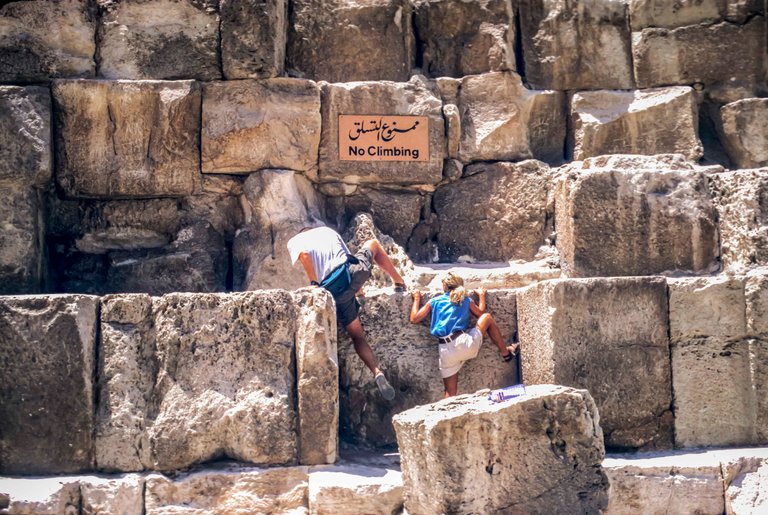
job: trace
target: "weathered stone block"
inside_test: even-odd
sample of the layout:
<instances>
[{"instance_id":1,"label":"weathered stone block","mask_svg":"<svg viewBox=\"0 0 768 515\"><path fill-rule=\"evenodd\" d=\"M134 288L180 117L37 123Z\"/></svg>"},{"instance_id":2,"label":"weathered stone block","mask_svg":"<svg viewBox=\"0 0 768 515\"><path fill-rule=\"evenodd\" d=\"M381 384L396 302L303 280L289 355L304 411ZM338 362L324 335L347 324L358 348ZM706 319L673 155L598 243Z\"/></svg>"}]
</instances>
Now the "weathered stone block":
<instances>
[{"instance_id":1,"label":"weathered stone block","mask_svg":"<svg viewBox=\"0 0 768 515\"><path fill-rule=\"evenodd\" d=\"M635 79L639 89L674 84L681 85L699 83L710 86L722 83L752 85L763 81L766 27L764 16L756 16L743 25L727 23L692 25L675 29L649 28L632 33L632 47ZM735 77L737 81L730 81L730 77ZM723 70L729 70L724 75Z\"/></svg>"},{"instance_id":2,"label":"weathered stone block","mask_svg":"<svg viewBox=\"0 0 768 515\"><path fill-rule=\"evenodd\" d=\"M745 314L745 279L740 277L717 276L712 277L669 279L669 311L670 337L673 344L699 338L717 338L724 341L739 341L747 337L747 324Z\"/></svg>"},{"instance_id":3,"label":"weathered stone block","mask_svg":"<svg viewBox=\"0 0 768 515\"><path fill-rule=\"evenodd\" d=\"M650 155L670 153L678 153L693 161L697 161L703 154L703 147L698 135L698 109L691 87L674 87L635 91L600 91L576 93L572 98L571 109L573 123L574 159L579 160L605 154L645 154Z\"/></svg>"},{"instance_id":4,"label":"weathered stone block","mask_svg":"<svg viewBox=\"0 0 768 515\"><path fill-rule=\"evenodd\" d=\"M195 472L173 480L155 473L146 478L145 506L147 515L182 513L193 515L202 515L208 513L307 513L308 503L307 485L308 481L308 471L306 467L287 467L267 469L254 469L233 467L229 469Z\"/></svg>"},{"instance_id":5,"label":"weathered stone block","mask_svg":"<svg viewBox=\"0 0 768 515\"><path fill-rule=\"evenodd\" d=\"M708 177L709 185L718 214L723 266L727 271L739 272L754 267L768 264L768 204L764 200L768 194L768 167L758 170L742 170L713 174Z\"/></svg>"},{"instance_id":6,"label":"weathered stone block","mask_svg":"<svg viewBox=\"0 0 768 515\"><path fill-rule=\"evenodd\" d=\"M3 64L0 74L0 82L28 83L46 81L51 78L68 77L93 77L96 69L94 58L96 51L95 33L96 29L96 17L90 1L73 0L54 2L46 0L4 2L0 9L0 60Z\"/></svg>"},{"instance_id":7,"label":"weathered stone block","mask_svg":"<svg viewBox=\"0 0 768 515\"><path fill-rule=\"evenodd\" d=\"M524 87L519 75L511 73L492 73L463 78L459 92L458 105L461 116L461 138L459 146L459 157L463 162L507 160L514 161L531 158L557 163L562 162L565 143L565 130L566 118L564 93L554 91L532 91Z\"/></svg>"},{"instance_id":8,"label":"weathered stone block","mask_svg":"<svg viewBox=\"0 0 768 515\"><path fill-rule=\"evenodd\" d=\"M750 336L764 338L768 336L768 275L760 274L748 277L745 284L746 310L746 316L747 330Z\"/></svg>"},{"instance_id":9,"label":"weathered stone block","mask_svg":"<svg viewBox=\"0 0 768 515\"><path fill-rule=\"evenodd\" d=\"M283 74L287 32L287 10L288 2L284 0L220 0L221 26L221 57L225 79L262 78L275 77Z\"/></svg>"},{"instance_id":10,"label":"weathered stone block","mask_svg":"<svg viewBox=\"0 0 768 515\"><path fill-rule=\"evenodd\" d=\"M726 3L735 3L727 0L685 0L673 3L666 0L629 0L629 17L633 31L638 31L648 27L658 27L671 28L691 25L706 22L723 21L726 9Z\"/></svg>"},{"instance_id":11,"label":"weathered stone block","mask_svg":"<svg viewBox=\"0 0 768 515\"><path fill-rule=\"evenodd\" d=\"M442 171L446 148L446 140L441 100L422 79L416 77L409 82L403 83L379 82L324 84L322 88L322 131L319 154L319 179L324 182L333 181L355 184L361 183L398 184L435 184L442 180ZM340 161L338 116L343 114L350 115L400 115L428 117L429 160L408 162L360 161Z\"/></svg>"},{"instance_id":12,"label":"weathered stone block","mask_svg":"<svg viewBox=\"0 0 768 515\"><path fill-rule=\"evenodd\" d=\"M0 480L0 509L10 515L27 515L48 514L75 515L80 513L81 502L80 485L76 477L50 477L46 478L17 478ZM3 496L7 497L7 504L3 506Z\"/></svg>"},{"instance_id":13,"label":"weathered stone block","mask_svg":"<svg viewBox=\"0 0 768 515\"><path fill-rule=\"evenodd\" d=\"M43 280L43 246L44 230L42 218L40 192L29 187L11 185L4 188L4 200L0 205L0 266L0 294L20 294L37 293L41 291Z\"/></svg>"},{"instance_id":14,"label":"weathered stone block","mask_svg":"<svg viewBox=\"0 0 768 515\"><path fill-rule=\"evenodd\" d=\"M667 308L667 286L662 278L591 279L546 281L523 290L518 295L518 319L522 353L523 378L526 384L556 383L590 390L600 412L600 423L604 431L606 447L614 449L656 449L671 448L673 431L671 379Z\"/></svg>"},{"instance_id":15,"label":"weathered stone block","mask_svg":"<svg viewBox=\"0 0 768 515\"><path fill-rule=\"evenodd\" d=\"M203 90L202 135L202 171L210 173L245 173L270 168L276 168L303 171L317 170L317 156L321 127L320 104L320 89L314 82L284 78L261 81L231 81L206 83Z\"/></svg>"},{"instance_id":16,"label":"weathered stone block","mask_svg":"<svg viewBox=\"0 0 768 515\"><path fill-rule=\"evenodd\" d=\"M512 259L532 260L541 245L545 245L547 222L552 214L547 203L551 174L549 167L538 161L529 160L521 163L496 163L471 165L467 171L468 177L440 188L435 192L433 204L437 213L440 226L437 239L440 260L454 262L462 256L469 256L480 261L506 261Z\"/></svg>"},{"instance_id":17,"label":"weathered stone block","mask_svg":"<svg viewBox=\"0 0 768 515\"><path fill-rule=\"evenodd\" d=\"M722 466L725 482L725 512L729 515L737 515L743 513L761 513L768 510L768 488L768 454L759 450L752 450L752 456L748 455L722 462Z\"/></svg>"},{"instance_id":18,"label":"weathered stone block","mask_svg":"<svg viewBox=\"0 0 768 515\"><path fill-rule=\"evenodd\" d=\"M598 411L588 392L559 386L541 385L528 387L525 396L496 404L487 400L484 393L449 399L403 412L394 418L402 464L406 509L411 513L565 513L598 513L608 504L608 481L601 465L604 454Z\"/></svg>"},{"instance_id":19,"label":"weathered stone block","mask_svg":"<svg viewBox=\"0 0 768 515\"><path fill-rule=\"evenodd\" d=\"M403 485L401 473L395 470L359 465L339 465L313 468L309 476L309 512L318 515L357 515L362 513L374 515L388 515L401 512L403 507Z\"/></svg>"},{"instance_id":20,"label":"weathered stone block","mask_svg":"<svg viewBox=\"0 0 768 515\"><path fill-rule=\"evenodd\" d=\"M199 85L190 81L168 82L88 81L56 81L52 87L56 114L55 136L57 155L57 180L66 195L72 197L99 198L182 196L192 193L199 183L199 146L201 97Z\"/></svg>"},{"instance_id":21,"label":"weathered stone block","mask_svg":"<svg viewBox=\"0 0 768 515\"><path fill-rule=\"evenodd\" d=\"M129 474L117 477L111 476L106 477L86 476L78 477L80 490L81 501L80 512L90 514L111 513L125 515L144 515L144 491L145 481L142 476L135 474Z\"/></svg>"},{"instance_id":22,"label":"weathered stone block","mask_svg":"<svg viewBox=\"0 0 768 515\"><path fill-rule=\"evenodd\" d=\"M768 99L751 98L737 101L723 106L720 110L720 120L722 140L730 158L738 168L755 168L768 165Z\"/></svg>"},{"instance_id":23,"label":"weathered stone block","mask_svg":"<svg viewBox=\"0 0 768 515\"><path fill-rule=\"evenodd\" d=\"M97 0L100 6L99 45L100 64L99 69L100 76L109 79L182 79L215 80L221 78L219 48L219 27L220 21L218 0Z\"/></svg>"},{"instance_id":24,"label":"weathered stone block","mask_svg":"<svg viewBox=\"0 0 768 515\"><path fill-rule=\"evenodd\" d=\"M595 0L588 1L566 0L523 0L517 2L520 21L526 77L534 88L562 90L597 89L629 89L633 87L629 24L626 2Z\"/></svg>"},{"instance_id":25,"label":"weathered stone block","mask_svg":"<svg viewBox=\"0 0 768 515\"><path fill-rule=\"evenodd\" d=\"M62 296L25 296L0 298L0 362L3 380L0 384L0 472L14 474L29 474L73 472L92 468L93 463L92 414L94 410L93 383L98 307L98 298L79 295Z\"/></svg>"},{"instance_id":26,"label":"weathered stone block","mask_svg":"<svg viewBox=\"0 0 768 515\"><path fill-rule=\"evenodd\" d=\"M571 277L649 275L670 271L712 272L718 269L718 239L715 209L710 199L705 175L677 154L651 157L631 156L603 156L572 165L558 186L555 200L557 244L564 273Z\"/></svg>"},{"instance_id":27,"label":"weathered stone block","mask_svg":"<svg viewBox=\"0 0 768 515\"><path fill-rule=\"evenodd\" d=\"M421 51L422 68L425 74L434 77L460 77L492 71L515 70L515 23L512 5L508 0L485 0L478 2L465 2L458 0L419 0L414 3L414 21Z\"/></svg>"},{"instance_id":28,"label":"weathered stone block","mask_svg":"<svg viewBox=\"0 0 768 515\"><path fill-rule=\"evenodd\" d=\"M286 54L287 67L293 74L310 79L337 82L379 80L408 81L413 63L413 32L411 20L412 3L404 0L297 0L292 3Z\"/></svg>"},{"instance_id":29,"label":"weathered stone block","mask_svg":"<svg viewBox=\"0 0 768 515\"><path fill-rule=\"evenodd\" d=\"M669 454L645 457L607 457L603 462L603 468L610 482L610 498L606 512L607 515L628 515L640 513L692 513L712 515L723 514L725 509L723 495L724 486L718 457L705 453L694 455Z\"/></svg>"},{"instance_id":30,"label":"weathered stone block","mask_svg":"<svg viewBox=\"0 0 768 515\"><path fill-rule=\"evenodd\" d=\"M48 88L33 86L26 87L8 86L0 86L0 186L12 183L29 187L34 186L41 187L47 185L52 176L51 115L51 100Z\"/></svg>"},{"instance_id":31,"label":"weathered stone block","mask_svg":"<svg viewBox=\"0 0 768 515\"><path fill-rule=\"evenodd\" d=\"M237 232L233 245L234 269L234 284L236 290L250 290L274 288L294 289L307 286L308 280L300 263L293 266L287 249L287 242L303 228L312 225L312 220L321 220L322 200L307 179L301 175L288 170L265 170L247 177L244 186L245 225Z\"/></svg>"},{"instance_id":32,"label":"weathered stone block","mask_svg":"<svg viewBox=\"0 0 768 515\"><path fill-rule=\"evenodd\" d=\"M436 339L430 335L427 324L411 325L408 320L412 300L409 294L372 292L364 299L360 319L371 347L389 381L398 393L391 403L382 398L373 382L373 377L355 352L350 339L342 329L339 334L341 437L377 446L394 444L396 439L391 422L392 416L404 410L443 398L443 386L438 367L438 349ZM473 392L485 388L498 388L517 383L517 372L514 362L503 363L494 344L486 338L476 358L467 362L459 373L459 393ZM499 325L503 337L508 340L516 328L515 292L511 290L495 290L487 293L487 308Z\"/></svg>"}]
</instances>

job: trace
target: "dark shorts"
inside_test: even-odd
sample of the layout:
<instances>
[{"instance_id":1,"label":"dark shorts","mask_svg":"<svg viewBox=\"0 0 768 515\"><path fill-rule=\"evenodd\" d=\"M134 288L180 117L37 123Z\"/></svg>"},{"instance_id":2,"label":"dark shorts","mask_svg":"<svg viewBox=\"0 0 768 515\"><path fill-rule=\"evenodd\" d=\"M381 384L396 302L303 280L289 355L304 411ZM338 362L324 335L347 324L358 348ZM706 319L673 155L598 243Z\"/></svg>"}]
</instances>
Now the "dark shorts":
<instances>
[{"instance_id":1,"label":"dark shorts","mask_svg":"<svg viewBox=\"0 0 768 515\"><path fill-rule=\"evenodd\" d=\"M348 325L358 317L360 307L355 297L355 294L371 276L371 272L373 265L373 255L371 251L367 249L362 249L354 255L359 261L359 263L349 265L349 270L351 277L351 283L349 288L334 298L336 306L337 318L338 322L344 327Z\"/></svg>"}]
</instances>

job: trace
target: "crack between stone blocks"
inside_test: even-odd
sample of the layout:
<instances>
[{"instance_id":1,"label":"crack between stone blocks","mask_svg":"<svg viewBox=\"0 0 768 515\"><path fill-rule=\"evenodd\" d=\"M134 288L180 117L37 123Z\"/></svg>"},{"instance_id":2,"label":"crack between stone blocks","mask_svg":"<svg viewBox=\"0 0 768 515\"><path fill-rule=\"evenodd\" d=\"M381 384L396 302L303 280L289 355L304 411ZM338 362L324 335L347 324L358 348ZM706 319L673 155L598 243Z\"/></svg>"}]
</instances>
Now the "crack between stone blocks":
<instances>
[{"instance_id":1,"label":"crack between stone blocks","mask_svg":"<svg viewBox=\"0 0 768 515\"><path fill-rule=\"evenodd\" d=\"M672 449L676 448L676 441L675 421L676 417L675 402L674 379L673 356L671 329L671 305L670 290L668 282L664 281L666 299L667 301L666 311L667 327L667 342L668 358L670 374L669 384L670 398L669 411L672 415L672 432L671 436L672 442Z\"/></svg>"}]
</instances>

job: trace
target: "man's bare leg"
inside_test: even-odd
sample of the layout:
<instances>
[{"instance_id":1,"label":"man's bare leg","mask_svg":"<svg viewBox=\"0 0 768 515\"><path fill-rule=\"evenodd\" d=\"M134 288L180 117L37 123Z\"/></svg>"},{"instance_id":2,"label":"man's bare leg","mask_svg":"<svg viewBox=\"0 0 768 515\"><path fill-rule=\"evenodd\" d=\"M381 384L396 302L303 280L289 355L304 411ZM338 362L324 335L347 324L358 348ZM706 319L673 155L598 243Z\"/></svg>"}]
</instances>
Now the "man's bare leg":
<instances>
[{"instance_id":1,"label":"man's bare leg","mask_svg":"<svg viewBox=\"0 0 768 515\"><path fill-rule=\"evenodd\" d=\"M458 373L454 374L454 375L447 378L443 378L444 386L444 397L446 398L457 395L458 387Z\"/></svg>"},{"instance_id":2,"label":"man's bare leg","mask_svg":"<svg viewBox=\"0 0 768 515\"><path fill-rule=\"evenodd\" d=\"M365 242L363 248L370 250L373 256L374 261L378 265L390 276L394 283L399 284L404 284L404 281L402 277L394 266L386 252L378 240L373 239Z\"/></svg>"},{"instance_id":3,"label":"man's bare leg","mask_svg":"<svg viewBox=\"0 0 768 515\"><path fill-rule=\"evenodd\" d=\"M378 366L375 356L368 342L363 328L358 317L345 327L353 342L354 349L358 355L374 376L376 384L384 398L391 401L395 395L394 390L388 382Z\"/></svg>"}]
</instances>

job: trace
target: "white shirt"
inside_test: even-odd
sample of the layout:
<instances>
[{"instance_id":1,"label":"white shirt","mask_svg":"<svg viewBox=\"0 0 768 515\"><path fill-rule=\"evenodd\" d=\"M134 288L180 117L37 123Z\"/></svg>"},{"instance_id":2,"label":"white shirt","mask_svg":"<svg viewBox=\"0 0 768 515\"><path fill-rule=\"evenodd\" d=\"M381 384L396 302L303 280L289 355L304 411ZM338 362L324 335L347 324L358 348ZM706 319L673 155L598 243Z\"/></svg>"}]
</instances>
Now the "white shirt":
<instances>
[{"instance_id":1,"label":"white shirt","mask_svg":"<svg viewBox=\"0 0 768 515\"><path fill-rule=\"evenodd\" d=\"M320 282L338 266L346 262L349 251L345 243L337 232L327 227L319 227L297 234L288 241L287 246L292 262L295 266L301 252L306 252L310 255L315 272Z\"/></svg>"}]
</instances>

